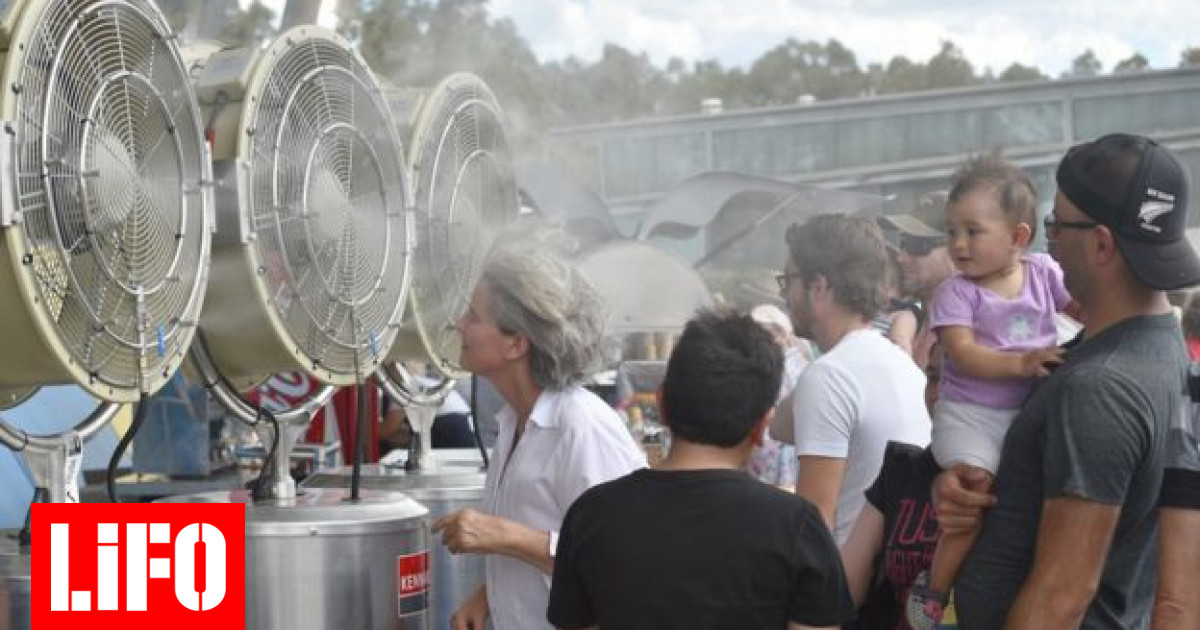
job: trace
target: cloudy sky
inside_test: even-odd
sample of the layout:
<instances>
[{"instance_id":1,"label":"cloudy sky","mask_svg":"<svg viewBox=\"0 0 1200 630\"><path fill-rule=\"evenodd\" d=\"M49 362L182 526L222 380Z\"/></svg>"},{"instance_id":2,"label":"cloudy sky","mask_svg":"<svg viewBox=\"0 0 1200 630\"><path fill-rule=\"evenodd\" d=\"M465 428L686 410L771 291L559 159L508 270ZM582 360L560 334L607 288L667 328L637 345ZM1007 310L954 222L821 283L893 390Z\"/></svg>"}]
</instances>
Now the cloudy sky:
<instances>
[{"instance_id":1,"label":"cloudy sky","mask_svg":"<svg viewBox=\"0 0 1200 630\"><path fill-rule=\"evenodd\" d=\"M1200 0L1159 0L1132 2L1089 0L977 0L971 3L960 0L490 0L492 15L511 18L541 60L561 59L573 55L588 61L598 58L604 42L614 42L635 51L644 51L660 67L673 55L689 61L714 58L729 66L744 66L788 37L823 41L834 37L856 52L860 63L885 62L897 54L924 61L937 52L941 40L950 39L960 46L978 70L988 65L998 72L1014 61L1057 75L1082 51L1091 47L1106 68L1140 51L1154 68L1175 67L1182 49L1200 45ZM282 6L284 0L267 0L268 5Z\"/></svg>"}]
</instances>

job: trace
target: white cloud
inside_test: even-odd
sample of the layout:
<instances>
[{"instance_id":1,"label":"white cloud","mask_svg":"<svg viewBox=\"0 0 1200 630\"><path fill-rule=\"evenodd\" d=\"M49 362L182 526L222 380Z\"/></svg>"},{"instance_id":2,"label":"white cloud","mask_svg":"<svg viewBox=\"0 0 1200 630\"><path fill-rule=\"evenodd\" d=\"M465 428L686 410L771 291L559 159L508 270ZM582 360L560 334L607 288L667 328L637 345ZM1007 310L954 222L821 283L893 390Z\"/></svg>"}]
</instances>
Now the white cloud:
<instances>
[{"instance_id":1,"label":"white cloud","mask_svg":"<svg viewBox=\"0 0 1200 630\"><path fill-rule=\"evenodd\" d=\"M998 73L1013 62L1033 65L1054 76L1069 68L1074 58L1090 47L1107 69L1138 51L1156 68L1175 67L1182 49L1200 45L1200 3L1193 0L1158 0L1148 3L1096 2L1092 0L1018 0L966 3L956 0L680 0L490 0L489 9L493 16L511 18L540 60L560 60L572 55L591 62L599 57L606 41L616 43L635 52L644 52L660 67L673 56L692 61L716 58L727 66L745 66L789 37L805 40L837 39L857 54L860 64L885 63L897 54L923 61L937 52L943 39L956 42L979 71L988 66ZM281 15L287 0L261 0ZM324 0L327 14L336 0ZM238 0L246 6L253 0Z\"/></svg>"},{"instance_id":2,"label":"white cloud","mask_svg":"<svg viewBox=\"0 0 1200 630\"><path fill-rule=\"evenodd\" d=\"M1137 51L1145 55L1154 67L1174 67L1183 48L1200 44L1200 34L1192 26L1200 21L1200 4L1191 0L1157 0L1153 3L1097 3L1091 0L1061 0L1057 4L1036 0L1012 0L1002 3L964 3L954 0L740 0L734 4L726 0L492 0L492 15L511 18L541 60L562 59L571 54L589 61L598 58L604 42L611 41L637 52L645 51L655 63L662 64L673 55L692 61L716 57L727 65L744 66L789 37L822 41L835 37L857 54L861 65L873 62L885 63L897 54L921 61L936 53L942 40L955 41L979 70L988 65L998 72L1013 62L1036 66L1054 75L1070 67L1071 60L1090 47L1107 68Z\"/></svg>"}]
</instances>

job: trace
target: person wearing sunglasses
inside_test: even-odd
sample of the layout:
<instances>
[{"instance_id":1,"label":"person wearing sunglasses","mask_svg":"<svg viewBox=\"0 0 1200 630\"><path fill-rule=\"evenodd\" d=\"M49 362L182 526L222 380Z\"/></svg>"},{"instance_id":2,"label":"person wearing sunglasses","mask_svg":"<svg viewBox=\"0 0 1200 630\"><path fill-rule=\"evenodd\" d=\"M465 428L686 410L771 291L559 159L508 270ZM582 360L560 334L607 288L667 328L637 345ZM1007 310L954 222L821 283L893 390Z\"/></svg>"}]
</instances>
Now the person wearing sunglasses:
<instances>
[{"instance_id":1,"label":"person wearing sunglasses","mask_svg":"<svg viewBox=\"0 0 1200 630\"><path fill-rule=\"evenodd\" d=\"M946 236L944 232L946 195L943 191L921 195L915 208L908 213L879 216L878 223L884 229L889 247L893 250L900 273L899 294L914 297L924 306L928 305L936 288L954 273L954 266L946 248ZM928 326L928 309L924 307L912 344L912 357L923 370L928 362L930 349L937 339Z\"/></svg>"},{"instance_id":2,"label":"person wearing sunglasses","mask_svg":"<svg viewBox=\"0 0 1200 630\"><path fill-rule=\"evenodd\" d=\"M1093 630L1144 628L1154 605L1156 552L1160 585L1174 601L1194 601L1198 574L1195 550L1200 544L1200 526L1192 509L1179 524L1165 516L1158 546L1160 488L1164 491L1164 454L1170 451L1167 431L1185 414L1183 390L1188 367L1187 351L1165 292L1200 284L1200 259L1187 240L1188 187L1184 168L1170 151L1146 137L1114 133L1072 148L1059 164L1056 174L1058 192L1045 226L1053 254L1063 270L1065 286L1087 315L1087 329L1067 351L1064 360L1030 395L1008 429L990 496L985 476L959 465L941 474L934 485L940 525L945 532L980 530L954 585L959 624L974 629L1083 628ZM1197 627L1163 622L1159 628Z\"/></svg>"}]
</instances>

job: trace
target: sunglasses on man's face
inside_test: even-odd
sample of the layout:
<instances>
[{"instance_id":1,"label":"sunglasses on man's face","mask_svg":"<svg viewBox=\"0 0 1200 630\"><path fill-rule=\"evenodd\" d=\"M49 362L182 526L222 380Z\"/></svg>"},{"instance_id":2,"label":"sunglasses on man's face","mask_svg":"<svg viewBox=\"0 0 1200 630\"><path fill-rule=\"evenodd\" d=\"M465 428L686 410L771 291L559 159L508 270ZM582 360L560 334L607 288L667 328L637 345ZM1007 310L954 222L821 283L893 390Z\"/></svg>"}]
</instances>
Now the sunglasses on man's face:
<instances>
[{"instance_id":1,"label":"sunglasses on man's face","mask_svg":"<svg viewBox=\"0 0 1200 630\"><path fill-rule=\"evenodd\" d=\"M1044 217L1043 224L1047 238L1050 241L1057 240L1063 230L1071 229L1078 230L1089 230L1100 226L1100 223L1092 221L1082 222L1062 221L1058 220L1056 215L1052 213Z\"/></svg>"}]
</instances>

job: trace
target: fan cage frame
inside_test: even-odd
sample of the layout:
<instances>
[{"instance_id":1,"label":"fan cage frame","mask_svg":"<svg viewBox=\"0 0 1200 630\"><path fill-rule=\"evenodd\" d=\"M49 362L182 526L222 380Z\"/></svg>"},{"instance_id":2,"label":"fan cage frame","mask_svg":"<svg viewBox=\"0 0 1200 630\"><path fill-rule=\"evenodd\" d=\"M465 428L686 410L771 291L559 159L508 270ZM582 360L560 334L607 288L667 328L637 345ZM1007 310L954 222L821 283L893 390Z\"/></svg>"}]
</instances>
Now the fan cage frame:
<instances>
[{"instance_id":1,"label":"fan cage frame","mask_svg":"<svg viewBox=\"0 0 1200 630\"><path fill-rule=\"evenodd\" d=\"M476 145L460 164L454 178L454 192L448 207L455 208L468 169L462 167L478 159L484 159L497 168L493 169L501 186L500 191L511 197L502 205L512 212L505 212L509 221L515 220L519 212L519 200L511 150L505 131L506 119L498 100L484 81L474 74L462 72L447 76L429 91L417 113L410 138L410 177L415 203L414 215L418 218L444 214L432 210L437 175L447 147L452 147L458 121L470 110L472 122L478 124L477 112L486 112L492 145ZM407 312L413 324L400 332L402 337L414 333L424 355L414 355L415 344L402 339L389 359L397 363L380 373L384 379L396 381L388 389L395 397L402 393L410 400L414 398L432 402L445 395L443 386L435 386L428 396L422 396L411 377L399 362L412 359L426 360L447 382L469 375L458 363L457 356L452 358L440 353L439 327L450 327L467 309L471 295L479 278L486 247L480 253L480 259L458 304L446 318L452 321L434 322L421 306L420 282L437 282L426 269L421 269L421 257L426 255L419 237L429 237L432 225L417 225L418 240L414 246L414 287L409 296ZM440 266L445 261L427 261L430 269ZM492 159L498 149L502 151L501 160ZM477 128L475 141L480 140Z\"/></svg>"},{"instance_id":2,"label":"fan cage frame","mask_svg":"<svg viewBox=\"0 0 1200 630\"><path fill-rule=\"evenodd\" d=\"M159 389L183 363L194 335L210 272L210 256L214 226L211 157L201 132L199 105L174 35L158 7L148 0L28 0L11 7L1 18L0 47L4 47L0 91L0 245L0 287L12 287L19 299L6 299L0 309L0 319L10 331L29 331L33 334L7 334L8 352L22 358L22 377L18 383L3 382L4 387L32 387L52 383L74 383L103 401L129 403ZM107 79L139 82L159 98L166 114L180 114L167 124L171 136L188 132L190 140L175 140L180 159L179 240L191 229L200 240L199 247L189 251L190 283L182 306L152 333L140 324L134 360L137 369L128 382L114 382L116 376L86 366L69 346L50 312L54 298L40 288L33 259L44 254L45 248L31 249L25 228L17 181L20 165L16 152L34 140L18 138L26 95L26 73L34 37L44 36L44 22L57 16L50 12L71 10L68 34L74 35L80 25L109 9L142 21L140 25L153 32L155 50L170 56L165 62L178 73L171 102L165 99L154 82L133 71L105 75ZM71 280L66 291L82 291L62 239L59 215L50 212L54 190L45 184L34 193L46 198L47 219L54 227L55 242L47 243ZM38 95L43 101L40 146L45 181L51 159L44 150L47 145L45 117L52 115L54 99L62 96L48 90ZM56 61L71 44L67 39L53 40L52 56ZM52 85L58 66L50 66L39 79ZM81 196L87 196L82 167L77 174ZM189 213L194 213L199 225L185 224ZM165 281L180 282L178 273L164 276ZM75 152L87 149L88 144L68 145ZM104 332L104 325L93 322L93 332ZM181 249L176 248L171 264L176 266ZM123 42L116 40L124 64ZM89 200L84 208L102 207ZM102 99L103 89L92 95ZM96 128L86 120L83 127Z\"/></svg>"},{"instance_id":3,"label":"fan cage frame","mask_svg":"<svg viewBox=\"0 0 1200 630\"><path fill-rule=\"evenodd\" d=\"M281 371L300 370L327 384L345 386L366 380L390 352L402 319L410 288L413 229L412 204L404 147L397 135L381 89L365 62L341 36L317 27L299 26L283 33L265 49L245 57L245 68L225 68L225 86L201 88L203 102L222 94L229 100L215 116L210 102L207 106L215 135L214 153L219 156L215 167L219 175L218 235L213 257L230 272L214 275L213 313L208 310L201 316L201 326L208 330L208 345L217 368L240 388ZM263 133L255 129L263 102L262 96L283 56L311 45L333 46L350 66L330 66L333 60L323 59L305 72L306 78L322 72L339 72L352 76L370 98L371 109L387 123L369 133L383 134L372 147L394 147L394 155L374 157L380 193L391 197L385 204L386 220L395 222L387 254L390 258L387 269L396 276L386 323L369 335L356 335L357 364L346 370L330 366L311 355L280 315L274 294L281 289L265 278L268 266L259 244L262 228L254 229L256 177L274 177L273 173L260 174L253 170L255 143ZM244 315L254 320L253 326L265 330L270 338L259 343L258 362L246 360L246 349L237 347L225 334L240 322L216 311L220 303L227 305L239 295L247 303L241 307ZM397 166L394 174L379 167L389 162ZM221 52L231 61L244 51ZM284 290L293 290L295 278L289 277ZM225 286L225 281L234 278L233 286ZM282 133L286 125L280 124L276 131ZM218 318L221 324L209 327Z\"/></svg>"}]
</instances>

